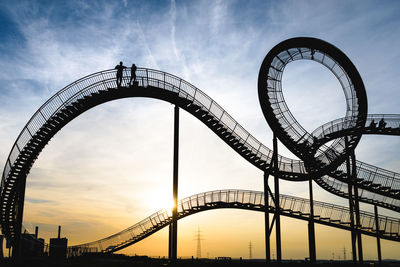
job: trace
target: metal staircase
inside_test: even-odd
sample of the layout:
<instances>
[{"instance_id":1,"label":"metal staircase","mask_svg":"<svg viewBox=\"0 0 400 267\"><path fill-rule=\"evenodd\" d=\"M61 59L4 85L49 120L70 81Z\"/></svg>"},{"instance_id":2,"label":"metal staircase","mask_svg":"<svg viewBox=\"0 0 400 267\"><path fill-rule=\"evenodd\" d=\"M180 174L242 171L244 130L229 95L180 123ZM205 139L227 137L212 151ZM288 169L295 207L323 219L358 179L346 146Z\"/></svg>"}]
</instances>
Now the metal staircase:
<instances>
[{"instance_id":1,"label":"metal staircase","mask_svg":"<svg viewBox=\"0 0 400 267\"><path fill-rule=\"evenodd\" d=\"M79 256L86 253L109 253L117 251L133 244L169 225L172 219L172 212L164 209L155 213L143 220L120 232L97 241L69 247L68 252L68 257ZM194 195L181 200L178 204L178 218L180 219L199 212L213 209L230 208L250 210L265 212L264 199L264 193L256 191L236 190L217 190ZM361 224L356 228L363 234L374 236L378 234L380 238L395 241L400 241L400 221L395 218L384 216L379 216L379 231L376 230L374 213L360 212ZM348 208L324 202L314 201L314 218L316 223L346 230L350 230L350 214ZM280 195L279 200L282 215L308 221L310 214L310 204L308 199L284 195ZM269 212L274 213L275 209L274 201L270 197L268 205Z\"/></svg>"},{"instance_id":2,"label":"metal staircase","mask_svg":"<svg viewBox=\"0 0 400 267\"><path fill-rule=\"evenodd\" d=\"M1 205L1 223L4 234L9 238L14 238L16 229L16 219L18 198L21 197L21 189L32 166L41 151L54 135L70 121L92 107L115 99L140 96L161 99L175 104L186 110L204 123L239 154L255 166L263 171L269 170L273 152L249 133L212 99L196 87L177 77L167 73L150 69L138 68L136 72L138 85L134 86L128 86L130 69L125 70L121 88L116 88L116 70L110 70L99 72L85 77L69 85L57 93L39 108L26 125L18 137L12 149L6 162L2 177L0 197ZM365 190L370 190L380 194L366 194L361 200L394 210L399 211L398 200L400 196L392 191L398 189L399 174L380 169L369 168L365 167L360 173L359 182ZM280 178L295 181L300 181L308 179L308 174L304 161L279 156L279 164ZM341 196L346 196L345 185L335 189L332 184L326 182L327 178L316 177L315 181L321 186L331 192ZM341 173L331 173L333 177L342 181L347 180ZM383 176L384 171L390 174ZM383 186L377 187L376 183Z\"/></svg>"}]
</instances>

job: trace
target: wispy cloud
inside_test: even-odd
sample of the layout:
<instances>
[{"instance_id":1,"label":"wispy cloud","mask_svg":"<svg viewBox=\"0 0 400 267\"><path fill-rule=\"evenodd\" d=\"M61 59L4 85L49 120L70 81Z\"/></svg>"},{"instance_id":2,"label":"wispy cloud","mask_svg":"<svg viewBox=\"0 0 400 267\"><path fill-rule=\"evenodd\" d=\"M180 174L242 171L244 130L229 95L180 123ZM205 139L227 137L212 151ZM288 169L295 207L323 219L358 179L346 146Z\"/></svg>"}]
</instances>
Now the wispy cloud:
<instances>
[{"instance_id":1,"label":"wispy cloud","mask_svg":"<svg viewBox=\"0 0 400 267\"><path fill-rule=\"evenodd\" d=\"M24 200L27 202L29 202L35 204L51 203L54 201L50 200L44 199L39 199L29 198L29 197Z\"/></svg>"},{"instance_id":2,"label":"wispy cloud","mask_svg":"<svg viewBox=\"0 0 400 267\"><path fill-rule=\"evenodd\" d=\"M88 74L113 67L121 60L128 66L132 64L163 70L184 78L208 94L239 121L247 130L271 147L272 134L260 110L257 92L257 78L260 65L267 52L280 41L295 36L313 36L332 42L349 56L361 73L367 89L370 111L376 113L398 113L399 99L397 89L400 79L397 69L400 40L400 6L395 2L378 3L373 1L358 2L316 1L263 1L239 2L231 1L191 2L175 1L155 3L151 1L133 2L123 0L114 2L100 1L94 3L85 1L52 2L45 5L39 1L5 2L0 4L1 14L7 14L1 36L16 36L1 44L0 67L0 159L4 162L17 135L29 118L42 103L62 87ZM92 109L71 122L50 141L33 167L27 183L26 221L43 223L43 231L53 235L57 224L63 224L72 243L101 237L102 229L108 229L110 234L132 224L157 210L157 203L167 202L171 194L173 111L171 104L142 98L113 101ZM205 126L182 110L181 117L180 197L208 190L239 187L247 189L263 190L262 173L240 157ZM343 114L343 101L339 85L328 71L319 66L297 62L288 66L284 74L284 94L295 116L310 129ZM357 157L370 163L398 170L398 142L390 138L375 142L380 136L365 139L357 150ZM282 182L282 193L307 196L307 184ZM342 202L324 191L315 189L319 199ZM207 224L207 216L191 221L191 225ZM262 230L262 220L251 214L245 217L255 219ZM291 155L285 148L280 147L280 153ZM262 248L253 255L264 256ZM84 237L78 235L83 232L88 234Z\"/></svg>"}]
</instances>

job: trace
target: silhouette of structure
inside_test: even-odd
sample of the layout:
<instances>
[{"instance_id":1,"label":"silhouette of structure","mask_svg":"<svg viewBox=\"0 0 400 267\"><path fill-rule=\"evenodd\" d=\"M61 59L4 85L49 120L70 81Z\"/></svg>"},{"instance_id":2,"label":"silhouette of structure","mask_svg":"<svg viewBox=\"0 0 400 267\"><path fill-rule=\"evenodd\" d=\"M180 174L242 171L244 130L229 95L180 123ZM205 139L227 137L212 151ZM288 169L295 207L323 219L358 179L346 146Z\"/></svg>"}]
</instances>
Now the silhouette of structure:
<instances>
[{"instance_id":1,"label":"silhouette of structure","mask_svg":"<svg viewBox=\"0 0 400 267\"><path fill-rule=\"evenodd\" d=\"M252 245L251 240L249 243L249 259L252 259L252 247L253 249Z\"/></svg>"},{"instance_id":2,"label":"silhouette of structure","mask_svg":"<svg viewBox=\"0 0 400 267\"><path fill-rule=\"evenodd\" d=\"M173 203L174 203L172 211L172 221L169 230L169 257L172 261L176 261L177 257L177 232L178 208L177 210L178 204L178 173L179 151L179 107L175 104L174 113L174 148L173 171Z\"/></svg>"},{"instance_id":3,"label":"silhouette of structure","mask_svg":"<svg viewBox=\"0 0 400 267\"><path fill-rule=\"evenodd\" d=\"M65 259L67 255L67 247L68 239L66 238L61 238L61 226L59 226L58 229L58 237L56 238L52 238L50 239L49 254L50 257L60 259Z\"/></svg>"},{"instance_id":4,"label":"silhouette of structure","mask_svg":"<svg viewBox=\"0 0 400 267\"><path fill-rule=\"evenodd\" d=\"M237 206L225 201L232 199L220 190L218 201L202 201L213 206L202 206L197 203L188 203L175 205L172 215L164 214L151 217L144 223L139 224L144 230L140 231L134 227L118 234L118 243L113 237L80 246L68 248L68 255L79 255L85 252L107 252L116 251L140 240L163 227L171 224L169 257L176 260L177 219L204 210L221 207L254 209L265 212L266 260L270 260L270 246L269 237L274 225L276 233L276 257L279 262L282 258L280 231L280 216L288 216L309 221L309 252L311 262L316 260L314 223L321 223L351 231L353 260L363 262L361 234L371 235L377 237L377 249L380 256L380 238L399 241L399 219L379 216L377 206L398 212L400 211L400 174L356 160L354 150L363 134L400 135L400 115L368 114L366 92L358 71L347 56L331 44L315 38L293 38L278 44L268 53L261 66L258 82L258 94L263 113L274 134L272 150L264 145L248 132L212 99L196 87L176 76L160 71L143 68L136 68L137 89L133 90L126 86L132 78L122 73L122 61L117 70L107 70L87 76L63 88L42 105L25 126L12 147L3 171L0 194L0 221L3 233L13 248L13 256L18 257L21 252L21 238L26 178L37 157L53 136L78 115L98 105L112 100L129 97L149 97L167 101L175 105L173 196L176 204L178 198L178 151L179 107L185 110L200 120L241 156L264 173L264 192L241 194L243 198L248 196L257 197L257 200L235 199ZM324 124L310 133L300 125L288 108L284 100L282 86L282 74L286 65L295 60L313 60L327 67L338 79L346 96L346 116ZM336 206L345 218L333 219L317 209L318 205L328 207L313 199L313 182L331 193L349 200L349 208ZM279 179L294 181L309 181L310 199L306 200L280 195L279 190ZM278 139L301 160L284 157L278 154ZM359 211L359 201L374 205L375 215ZM307 210L298 211L297 207L288 206L280 201L282 197L293 200L293 205L301 201ZM274 194L268 184L268 178L274 176ZM367 223L362 219L365 215L371 220ZM378 127L372 127L376 121L380 121ZM273 215L271 223L269 214ZM249 204L244 208L243 203ZM130 234L122 237L124 233Z\"/></svg>"},{"instance_id":5,"label":"silhouette of structure","mask_svg":"<svg viewBox=\"0 0 400 267\"><path fill-rule=\"evenodd\" d=\"M275 201L270 198L266 208L264 204L264 193L259 191L255 191L237 190L219 190L201 193L183 199L178 202L178 220L200 212L217 209L235 208L263 212L267 209L273 215L275 211ZM169 210L163 209L122 231L108 237L88 243L74 246L68 248L68 252L70 256L78 256L84 253L91 252L101 252L106 253L118 251L138 242L169 225L172 220L172 215ZM350 220L350 212L348 207L318 201L314 201L315 215L315 223L333 227L340 229L351 231ZM361 221L361 233L370 236L378 236L383 239L395 241L400 241L400 223L398 219L393 217L383 216L378 217L379 222L385 224L386 228L381 227L378 233L374 227L375 226L374 213L364 211L360 211ZM302 198L286 195L280 195L278 199L281 204L281 215L306 221L309 221L310 213L310 200ZM275 198L274 193L271 197Z\"/></svg>"},{"instance_id":6,"label":"silhouette of structure","mask_svg":"<svg viewBox=\"0 0 400 267\"><path fill-rule=\"evenodd\" d=\"M21 237L21 248L22 254L26 257L33 257L42 256L44 252L45 243L43 238L38 238L38 226L36 226L35 229L35 234L30 234L25 230Z\"/></svg>"},{"instance_id":7,"label":"silhouette of structure","mask_svg":"<svg viewBox=\"0 0 400 267\"><path fill-rule=\"evenodd\" d=\"M196 250L196 258L200 259L202 257L201 250L201 241L205 239L202 239L202 236L200 231L200 227L198 227L197 233L196 235L196 239L195 239L197 243Z\"/></svg>"},{"instance_id":8,"label":"silhouette of structure","mask_svg":"<svg viewBox=\"0 0 400 267\"><path fill-rule=\"evenodd\" d=\"M4 255L3 250L3 238L4 240L3 235L0 234L0 259L3 259Z\"/></svg>"}]
</instances>

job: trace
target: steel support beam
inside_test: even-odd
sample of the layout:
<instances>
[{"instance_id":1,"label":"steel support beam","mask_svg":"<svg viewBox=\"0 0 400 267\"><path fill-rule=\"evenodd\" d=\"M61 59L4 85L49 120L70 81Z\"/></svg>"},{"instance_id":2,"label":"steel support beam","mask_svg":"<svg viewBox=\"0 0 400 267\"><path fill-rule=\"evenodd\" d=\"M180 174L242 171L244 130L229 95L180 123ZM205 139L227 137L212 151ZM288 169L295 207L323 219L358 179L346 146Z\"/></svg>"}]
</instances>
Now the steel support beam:
<instances>
[{"instance_id":1,"label":"steel support beam","mask_svg":"<svg viewBox=\"0 0 400 267\"><path fill-rule=\"evenodd\" d=\"M272 221L270 225L269 232L270 235L271 233L275 222L276 216L275 218L275 213L272 220Z\"/></svg>"},{"instance_id":2,"label":"steel support beam","mask_svg":"<svg viewBox=\"0 0 400 267\"><path fill-rule=\"evenodd\" d=\"M22 223L23 219L24 203L26 184L26 176L25 179L20 180L20 183L18 187L18 191L16 192L18 200L17 209L17 214L15 238L13 239L12 257L14 261L18 261L20 260L22 256L21 252L21 243Z\"/></svg>"},{"instance_id":3,"label":"steel support beam","mask_svg":"<svg viewBox=\"0 0 400 267\"><path fill-rule=\"evenodd\" d=\"M173 262L175 262L177 258L177 229L178 205L177 207L178 201L178 172L179 150L179 107L175 104L174 113L174 144L173 167L173 201L174 205L172 211L172 219L170 235L169 234L170 254L171 254L169 259Z\"/></svg>"},{"instance_id":4,"label":"steel support beam","mask_svg":"<svg viewBox=\"0 0 400 267\"><path fill-rule=\"evenodd\" d=\"M3 249L3 238L4 240L3 235L0 234L0 260L4 258Z\"/></svg>"},{"instance_id":5,"label":"steel support beam","mask_svg":"<svg viewBox=\"0 0 400 267\"><path fill-rule=\"evenodd\" d=\"M356 241L356 236L354 224L354 207L352 189L352 174L351 170L350 155L348 151L348 138L346 135L345 140L345 148L347 152L346 159L346 171L349 178L348 189L349 207L349 211L351 232L351 236L352 254L353 263L357 262Z\"/></svg>"},{"instance_id":6,"label":"steel support beam","mask_svg":"<svg viewBox=\"0 0 400 267\"><path fill-rule=\"evenodd\" d=\"M308 230L309 248L309 252L310 262L312 263L316 263L316 255L315 236L314 216L313 193L312 183L312 179L310 176L309 183L309 189L310 209L310 217L308 225Z\"/></svg>"},{"instance_id":7,"label":"steel support beam","mask_svg":"<svg viewBox=\"0 0 400 267\"><path fill-rule=\"evenodd\" d=\"M356 164L355 155L354 150L351 155L352 173L353 186L354 194L355 212L356 218L357 238L358 258L360 264L363 264L363 255L362 242L361 229L360 212L359 205L358 188L356 180L357 175Z\"/></svg>"},{"instance_id":8,"label":"steel support beam","mask_svg":"<svg viewBox=\"0 0 400 267\"><path fill-rule=\"evenodd\" d=\"M169 224L168 230L169 232L169 236L168 251L168 259L170 259L171 261L172 257L172 253L171 255L172 251L172 224L173 223Z\"/></svg>"},{"instance_id":9,"label":"steel support beam","mask_svg":"<svg viewBox=\"0 0 400 267\"><path fill-rule=\"evenodd\" d=\"M269 190L268 192L269 187L268 182L269 174L268 172L264 172L264 203L265 209L264 213L265 217L265 243L266 259L266 263L268 263L271 261L270 252L270 238L269 219L269 209L268 211L269 203Z\"/></svg>"},{"instance_id":10,"label":"steel support beam","mask_svg":"<svg viewBox=\"0 0 400 267\"><path fill-rule=\"evenodd\" d=\"M281 249L281 230L280 217L280 213L279 194L280 196L279 187L279 175L278 154L278 147L277 138L275 134L273 136L273 149L274 175L274 182L275 204L275 216L276 244L277 258L277 262L281 262L282 258Z\"/></svg>"},{"instance_id":11,"label":"steel support beam","mask_svg":"<svg viewBox=\"0 0 400 267\"><path fill-rule=\"evenodd\" d=\"M376 234L377 242L377 248L378 260L379 264L382 264L381 247L379 234L380 230L378 215L378 209L376 205L374 205L375 221Z\"/></svg>"}]
</instances>

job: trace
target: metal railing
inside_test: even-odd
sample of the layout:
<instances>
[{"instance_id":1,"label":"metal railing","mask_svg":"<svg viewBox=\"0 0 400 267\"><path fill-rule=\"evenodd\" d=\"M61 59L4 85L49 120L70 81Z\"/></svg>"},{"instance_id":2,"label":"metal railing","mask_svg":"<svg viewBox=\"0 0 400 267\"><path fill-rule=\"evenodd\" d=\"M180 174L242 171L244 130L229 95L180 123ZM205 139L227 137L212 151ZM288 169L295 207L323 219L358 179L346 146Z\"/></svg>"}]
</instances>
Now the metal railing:
<instances>
[{"instance_id":1,"label":"metal railing","mask_svg":"<svg viewBox=\"0 0 400 267\"><path fill-rule=\"evenodd\" d=\"M19 135L12 148L4 168L2 178L1 190L4 190L3 186L11 169L21 152L35 135L47 121L59 111L80 99L116 87L116 70L107 70L89 75L74 82L59 91L43 104L34 114L25 126ZM247 131L236 121L219 105L203 92L189 83L173 75L160 71L148 69L138 68L136 72L139 85L145 87L152 86L174 92L178 93L180 97L188 99L216 118L227 130L261 160L269 164L272 156L272 150L265 146ZM304 165L301 161L279 156L279 166L282 171L298 173L306 173ZM122 82L122 86L127 86L130 78L130 69L125 69Z\"/></svg>"},{"instance_id":2,"label":"metal railing","mask_svg":"<svg viewBox=\"0 0 400 267\"><path fill-rule=\"evenodd\" d=\"M305 59L317 62L325 66L333 73L340 83L346 97L347 107L346 116L352 120L347 122L353 126L356 125L359 104L352 82L348 75L341 65L330 56L322 51L305 47L292 48L282 51L274 57L268 70L268 76L266 81L268 90L268 100L278 123L283 134L286 134L292 145L303 144L303 145L312 146L314 142L313 136L302 127L291 113L284 99L282 88L282 77L283 71L286 65L291 62ZM330 147L324 146L318 147L316 155L319 162L328 165L335 161L339 157L341 157L344 152L342 148L344 145L339 143L343 141L333 143ZM333 149L336 153L330 153ZM285 143L287 141L281 140ZM303 156L297 155L301 158Z\"/></svg>"},{"instance_id":3,"label":"metal railing","mask_svg":"<svg viewBox=\"0 0 400 267\"><path fill-rule=\"evenodd\" d=\"M396 211L400 211L400 200L395 198L379 194L362 188L358 188L358 193L360 201L365 202L371 204L376 204L383 207ZM330 192L336 195L348 198L348 184L337 179L326 175L316 179L317 184L318 184L325 189Z\"/></svg>"},{"instance_id":4,"label":"metal railing","mask_svg":"<svg viewBox=\"0 0 400 267\"><path fill-rule=\"evenodd\" d=\"M360 161L356 161L357 171L357 178L362 180L367 185L375 186L379 185L383 188L387 188L393 190L400 190L400 174L398 173L381 168ZM364 128L356 130L361 133L365 133L374 129L374 133L379 133L381 134L387 131L393 132L393 129L399 129L398 134L400 134L400 130L399 126L400 122L400 114L369 114ZM352 129L346 118L340 118L327 123L319 127L311 133L319 139L325 138L329 135L336 133L345 132ZM379 126L371 127L371 122L374 121L377 125L382 118L386 123L385 127L379 128ZM336 168L346 174L346 166L344 162L343 164Z\"/></svg>"},{"instance_id":5,"label":"metal railing","mask_svg":"<svg viewBox=\"0 0 400 267\"><path fill-rule=\"evenodd\" d=\"M314 160L316 164L320 168L327 166L334 162L337 164L344 162L346 151L344 138L336 139L330 146L315 144L326 136L336 131L360 131L364 126L367 131L371 131L371 122L373 119L376 124L382 119L387 123L385 130L393 134L400 134L399 121L400 123L400 115L368 115L365 125L357 125L360 120L359 107L359 101L350 78L344 69L331 57L327 54L321 51L304 47L284 49L274 57L268 69L268 73L266 78L268 97L269 103L279 125L280 130L288 137L281 141L297 148L291 151L304 160ZM291 62L302 59L313 60L327 67L336 77L340 83L346 97L347 107L346 117L329 122L319 127L310 134L300 125L290 111L284 99L282 88L282 76L285 66ZM397 198L376 197L372 200L383 199L385 203L397 203L396 199L400 199L400 195L396 192L400 187L400 174L357 161L357 178L363 182L362 185L365 196L376 196L377 194L366 191L371 190L385 196L389 195ZM314 155L314 159L310 159L309 152L314 145L316 151ZM346 174L344 164L337 166L338 170L344 170L341 174ZM375 128L378 133L384 131L378 124ZM352 136L350 133L350 137L356 141L359 139L359 134ZM342 183L338 181L334 186L342 188L345 186L337 186ZM350 148L358 142L350 142ZM324 180L330 180L326 176ZM311 161L309 165L314 164ZM341 179L342 182L347 179ZM399 131L392 130L399 129Z\"/></svg>"},{"instance_id":6,"label":"metal railing","mask_svg":"<svg viewBox=\"0 0 400 267\"><path fill-rule=\"evenodd\" d=\"M204 210L220 208L237 208L264 211L264 192L241 190L218 190L197 194L183 199L178 202L178 208L179 218ZM92 242L69 247L68 252L68 256L77 256L83 253L96 252L110 252L118 250L136 242L168 225L172 219L172 214L170 210L163 209L155 213L143 220L120 232L105 238ZM318 201L314 201L314 214L316 222L349 230L350 228L350 214L348 208L346 207ZM310 201L307 199L285 195L280 195L279 200L282 215L305 219L308 220L310 215ZM379 216L379 222L380 230L378 234L381 238L400 241L400 220L395 218L384 216ZM365 234L376 235L375 218L373 213L360 211L360 221L361 225L358 228ZM270 212L274 212L275 206L274 202L271 197L268 204Z\"/></svg>"},{"instance_id":7,"label":"metal railing","mask_svg":"<svg viewBox=\"0 0 400 267\"><path fill-rule=\"evenodd\" d=\"M1 193L2 201L11 201L10 188L15 187L15 183L10 180L14 171L16 172L19 168L14 169L15 163L19 157L28 151L30 141L35 140L37 134L47 122L49 119L54 117L68 107L84 99L108 90L118 90L116 87L116 70L105 70L107 71L98 72L80 79L62 89L54 95L39 108L25 126L19 135L12 148L4 168L1 185ZM263 168L267 168L272 156L272 150L264 145L248 132L212 99L196 87L185 81L173 75L160 71L142 68L138 68L136 72L139 86L145 88L150 86L176 93L182 99L186 99L206 112L214 118L234 137L251 151L260 160L266 163ZM279 167L280 171L296 174L307 174L306 170L302 161L279 156ZM123 77L122 86L127 86L130 78L130 69L125 69ZM364 167L365 175L374 175L376 171ZM3 218L3 224L7 220ZM28 162L27 165L34 162Z\"/></svg>"},{"instance_id":8,"label":"metal railing","mask_svg":"<svg viewBox=\"0 0 400 267\"><path fill-rule=\"evenodd\" d=\"M383 134L387 131L398 129L400 130L400 114L368 114L366 122L362 129L355 129L361 133L367 133L371 130L375 130L374 133L378 133ZM349 122L353 121L346 117L344 117L329 122L322 125L315 129L311 134L319 139L323 139L328 135L335 133L339 133L348 130L352 130L354 126ZM384 128L380 128L378 124L382 118L386 124ZM376 123L375 127L371 127L371 123L373 120L375 124Z\"/></svg>"}]
</instances>

